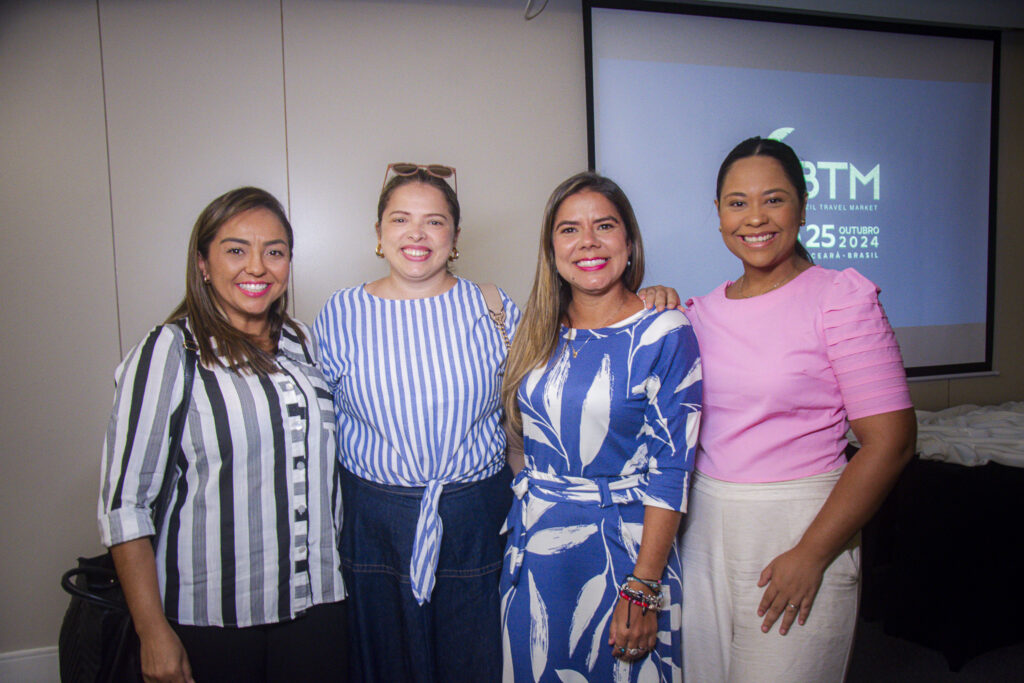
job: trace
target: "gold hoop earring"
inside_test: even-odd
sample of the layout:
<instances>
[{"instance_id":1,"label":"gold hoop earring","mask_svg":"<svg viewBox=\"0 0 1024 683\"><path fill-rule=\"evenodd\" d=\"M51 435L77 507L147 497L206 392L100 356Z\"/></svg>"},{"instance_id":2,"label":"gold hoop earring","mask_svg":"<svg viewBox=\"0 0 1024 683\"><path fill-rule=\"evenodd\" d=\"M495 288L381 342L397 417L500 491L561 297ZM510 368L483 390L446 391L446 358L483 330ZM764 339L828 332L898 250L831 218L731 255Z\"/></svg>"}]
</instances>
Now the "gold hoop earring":
<instances>
[{"instance_id":1,"label":"gold hoop earring","mask_svg":"<svg viewBox=\"0 0 1024 683\"><path fill-rule=\"evenodd\" d=\"M459 257L459 250L454 245L448 258L448 262L455 262Z\"/></svg>"},{"instance_id":2,"label":"gold hoop earring","mask_svg":"<svg viewBox=\"0 0 1024 683\"><path fill-rule=\"evenodd\" d=\"M375 253L378 258L384 258L384 254L382 248L382 244L378 241L376 248Z\"/></svg>"}]
</instances>

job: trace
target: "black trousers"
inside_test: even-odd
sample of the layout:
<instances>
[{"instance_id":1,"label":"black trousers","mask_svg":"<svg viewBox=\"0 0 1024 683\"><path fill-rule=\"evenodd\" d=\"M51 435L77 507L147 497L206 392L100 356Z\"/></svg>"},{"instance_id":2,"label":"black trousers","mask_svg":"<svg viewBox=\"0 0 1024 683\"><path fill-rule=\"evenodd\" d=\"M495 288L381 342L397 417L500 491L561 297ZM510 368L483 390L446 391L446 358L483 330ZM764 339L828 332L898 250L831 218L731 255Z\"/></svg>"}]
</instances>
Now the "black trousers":
<instances>
[{"instance_id":1,"label":"black trousers","mask_svg":"<svg viewBox=\"0 0 1024 683\"><path fill-rule=\"evenodd\" d=\"M196 683L293 683L299 681L311 683L345 681L348 662L347 650L346 601L315 606L296 619L279 623L239 628L187 626L172 623L188 655Z\"/></svg>"}]
</instances>

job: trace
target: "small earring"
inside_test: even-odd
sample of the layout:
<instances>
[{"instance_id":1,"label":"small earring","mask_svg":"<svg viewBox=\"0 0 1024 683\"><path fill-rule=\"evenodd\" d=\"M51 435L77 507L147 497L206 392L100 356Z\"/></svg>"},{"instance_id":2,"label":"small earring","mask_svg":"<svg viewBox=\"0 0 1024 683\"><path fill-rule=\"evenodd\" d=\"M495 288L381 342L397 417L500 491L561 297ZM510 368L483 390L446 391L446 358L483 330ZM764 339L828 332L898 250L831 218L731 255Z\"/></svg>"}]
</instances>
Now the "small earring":
<instances>
[{"instance_id":1,"label":"small earring","mask_svg":"<svg viewBox=\"0 0 1024 683\"><path fill-rule=\"evenodd\" d=\"M376 256L380 258L384 258L384 254L382 248L382 244L378 241L375 252Z\"/></svg>"},{"instance_id":2,"label":"small earring","mask_svg":"<svg viewBox=\"0 0 1024 683\"><path fill-rule=\"evenodd\" d=\"M207 285L211 284L210 283L210 279L209 275L204 275L203 278L203 283Z\"/></svg>"},{"instance_id":3,"label":"small earring","mask_svg":"<svg viewBox=\"0 0 1024 683\"><path fill-rule=\"evenodd\" d=\"M631 259L628 259L627 262L627 267L631 266Z\"/></svg>"},{"instance_id":4,"label":"small earring","mask_svg":"<svg viewBox=\"0 0 1024 683\"><path fill-rule=\"evenodd\" d=\"M460 254L458 248L453 246L453 247L448 258L448 262L454 262L459 258Z\"/></svg>"}]
</instances>

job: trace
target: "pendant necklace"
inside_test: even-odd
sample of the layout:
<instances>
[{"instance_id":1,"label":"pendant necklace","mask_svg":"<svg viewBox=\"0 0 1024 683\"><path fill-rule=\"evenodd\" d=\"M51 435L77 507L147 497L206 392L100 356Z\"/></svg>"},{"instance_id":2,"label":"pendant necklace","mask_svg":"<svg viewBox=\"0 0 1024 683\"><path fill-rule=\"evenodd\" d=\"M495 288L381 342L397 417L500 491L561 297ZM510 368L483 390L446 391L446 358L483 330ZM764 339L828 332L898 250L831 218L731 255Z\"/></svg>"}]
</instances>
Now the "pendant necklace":
<instances>
[{"instance_id":1,"label":"pendant necklace","mask_svg":"<svg viewBox=\"0 0 1024 683\"><path fill-rule=\"evenodd\" d=\"M567 347L571 352L573 360L576 358L593 336L589 335L580 346L578 349L572 348L571 341L568 337L566 341ZM572 338L575 339L575 336Z\"/></svg>"},{"instance_id":2,"label":"pendant necklace","mask_svg":"<svg viewBox=\"0 0 1024 683\"><path fill-rule=\"evenodd\" d=\"M745 294L745 285L746 283L745 274L741 276L737 283L739 285L739 297L745 299L766 294L774 290L793 279L803 271L796 271L785 276L763 292L756 294Z\"/></svg>"},{"instance_id":3,"label":"pendant necklace","mask_svg":"<svg viewBox=\"0 0 1024 683\"><path fill-rule=\"evenodd\" d=\"M577 330L572 324L571 316L569 319L569 327L574 330L573 338L566 337L566 347L571 353L573 359L577 358L578 355L594 336L591 332L578 348L573 348L571 343L575 338ZM600 324L596 329L599 329L616 320L619 313L625 304L625 298L610 316L606 318L609 322Z\"/></svg>"}]
</instances>

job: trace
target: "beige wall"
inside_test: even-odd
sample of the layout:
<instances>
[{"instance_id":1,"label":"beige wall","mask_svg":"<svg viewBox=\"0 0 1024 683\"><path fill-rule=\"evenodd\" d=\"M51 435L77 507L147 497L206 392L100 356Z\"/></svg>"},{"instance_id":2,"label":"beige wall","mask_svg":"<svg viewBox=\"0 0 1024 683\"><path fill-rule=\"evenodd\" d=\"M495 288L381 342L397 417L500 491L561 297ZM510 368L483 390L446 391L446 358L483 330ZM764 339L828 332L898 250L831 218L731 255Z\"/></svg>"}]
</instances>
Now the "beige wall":
<instances>
[{"instance_id":1,"label":"beige wall","mask_svg":"<svg viewBox=\"0 0 1024 683\"><path fill-rule=\"evenodd\" d=\"M66 598L57 588L58 574L80 554L99 553L95 517L99 456L117 360L182 297L185 242L196 215L215 194L247 182L268 188L288 204L297 234L292 291L298 316L310 321L333 290L383 273L373 253L375 204L386 165L393 160L455 164L464 212L459 273L500 283L524 302L531 282L540 209L554 184L587 164L582 26L577 2L554 0L536 21L523 22L520 1L374 2L231 0L224 2L60 2L0 3L0 186L5 238L0 274L7 309L0 339L3 347L0 508L0 653L54 644Z\"/></svg>"},{"instance_id":2,"label":"beige wall","mask_svg":"<svg viewBox=\"0 0 1024 683\"><path fill-rule=\"evenodd\" d=\"M0 4L0 198L4 235L0 272L4 306L0 472L0 653L54 644L66 598L57 588L58 575L78 555L99 552L94 515L100 445L112 394L112 371L122 354L181 297L184 243L196 214L216 194L245 182L265 186L287 202L298 234L292 287L297 315L309 321L333 289L380 275L372 231L376 196L388 161L444 162L457 166L464 217L460 274L500 283L521 303L527 298L534 265L536 227L546 195L558 181L587 164L582 27L576 0L553 0L539 18L525 23L520 0L483 0L344 2L333 0L232 0L224 2L8 2ZM1012 180L1024 175L1024 97L1006 85L1024 80L1024 40L1019 33L1006 39L1004 53L996 356L1000 377L915 384L914 394L923 407L1023 398L1024 366L1017 350L1024 324L1017 264L1024 262L1024 197Z\"/></svg>"},{"instance_id":3,"label":"beige wall","mask_svg":"<svg viewBox=\"0 0 1024 683\"><path fill-rule=\"evenodd\" d=\"M98 29L95 5L71 1L49 5L45 11L3 5L0 14L0 216L3 228L0 252L0 290L2 297L0 401L0 573L0 652L55 644L62 607L67 603L57 587L60 572L79 554L97 551L95 514L99 447L112 396L111 370L119 359L118 323Z\"/></svg>"}]
</instances>

